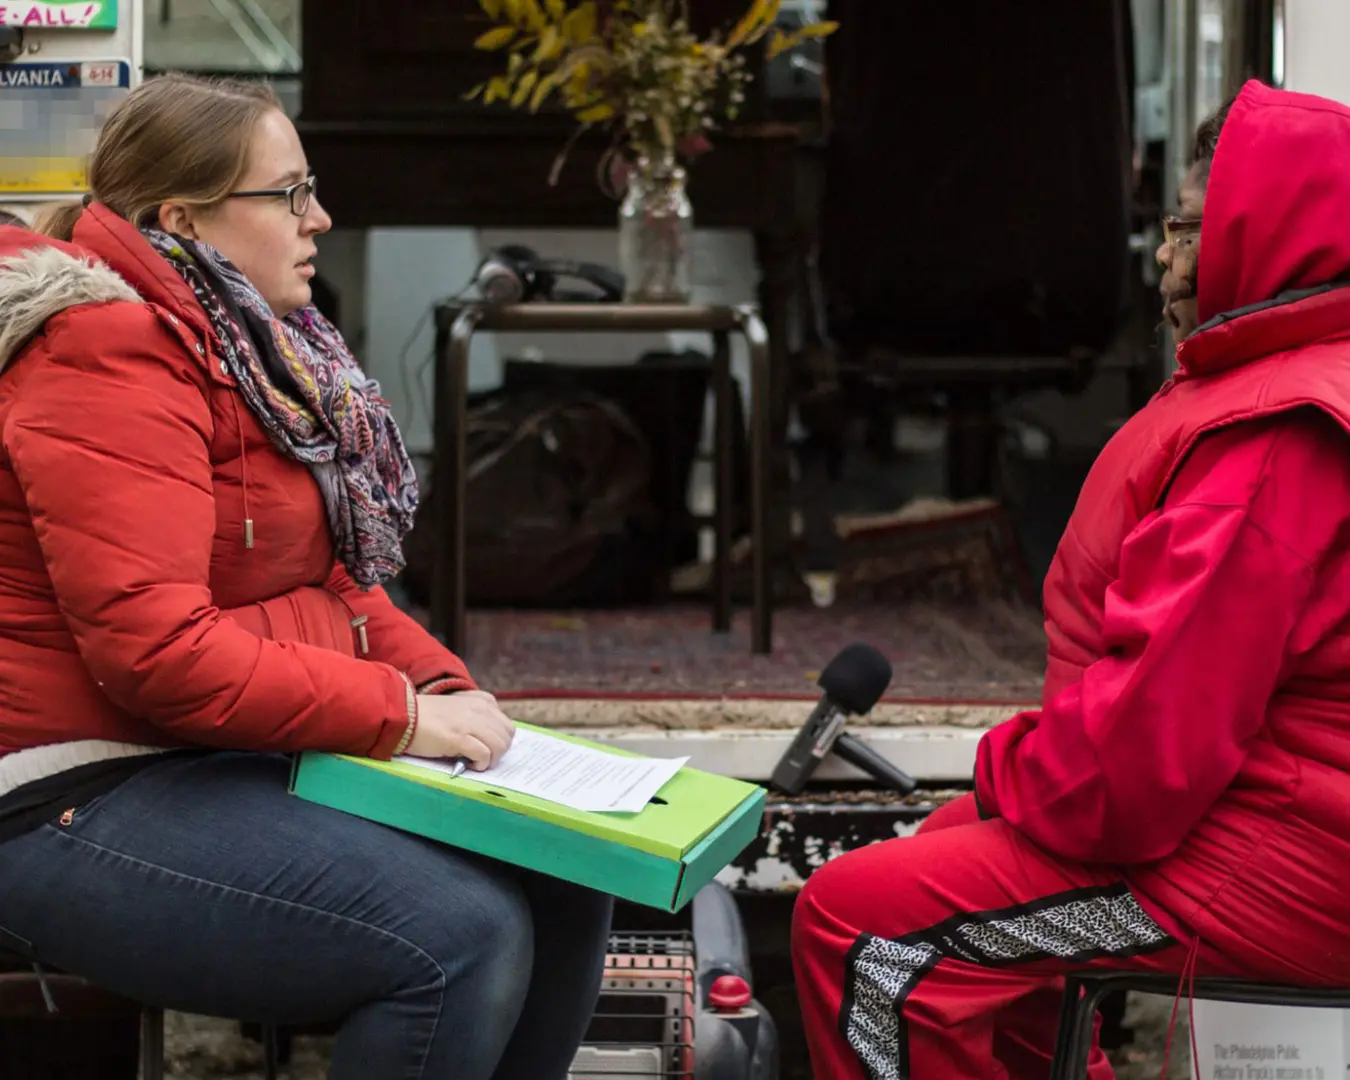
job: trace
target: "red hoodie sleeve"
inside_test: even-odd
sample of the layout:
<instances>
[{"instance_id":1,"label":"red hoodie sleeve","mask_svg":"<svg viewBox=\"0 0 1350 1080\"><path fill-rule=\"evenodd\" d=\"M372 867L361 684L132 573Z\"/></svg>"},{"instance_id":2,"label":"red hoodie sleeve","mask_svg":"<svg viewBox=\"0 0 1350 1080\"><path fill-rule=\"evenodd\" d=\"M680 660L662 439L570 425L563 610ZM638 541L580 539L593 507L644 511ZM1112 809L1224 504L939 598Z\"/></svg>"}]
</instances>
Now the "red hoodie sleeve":
<instances>
[{"instance_id":1,"label":"red hoodie sleeve","mask_svg":"<svg viewBox=\"0 0 1350 1080\"><path fill-rule=\"evenodd\" d=\"M366 659L388 664L408 674L421 693L445 693L478 688L462 661L452 652L440 644L434 636L394 604L383 589L378 587L362 591L339 561L329 578L326 586L341 598L357 618L364 617L366 621L362 625L367 649Z\"/></svg>"},{"instance_id":2,"label":"red hoodie sleeve","mask_svg":"<svg viewBox=\"0 0 1350 1080\"><path fill-rule=\"evenodd\" d=\"M1202 442L1179 472L1162 508L1143 520L1123 545L1117 579L1107 592L1103 625L1104 657L1039 710L1022 713L987 733L977 750L976 791L982 813L1003 818L1051 853L1075 860L1121 864L1159 860L1172 852L1232 783L1284 677L1290 639L1327 555L1344 548L1350 519L1350 439L1329 420L1313 413L1225 428Z\"/></svg>"},{"instance_id":3,"label":"red hoodie sleeve","mask_svg":"<svg viewBox=\"0 0 1350 1080\"><path fill-rule=\"evenodd\" d=\"M216 519L209 444L214 432L203 367L183 340L146 305L120 304L79 309L53 320L42 352L23 361L13 376L22 380L2 436L23 491L58 603L89 671L112 702L190 744L257 750L319 749L388 758L414 725L415 701L411 685L399 670L306 645L262 640L219 613L207 583Z\"/></svg>"}]
</instances>

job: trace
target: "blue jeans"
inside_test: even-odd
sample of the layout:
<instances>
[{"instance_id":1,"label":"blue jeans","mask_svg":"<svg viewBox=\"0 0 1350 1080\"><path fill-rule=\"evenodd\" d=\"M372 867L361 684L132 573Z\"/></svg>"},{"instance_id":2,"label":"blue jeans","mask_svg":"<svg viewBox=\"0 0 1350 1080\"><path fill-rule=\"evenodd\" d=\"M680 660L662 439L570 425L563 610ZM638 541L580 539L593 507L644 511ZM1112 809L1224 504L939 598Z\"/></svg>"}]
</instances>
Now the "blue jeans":
<instances>
[{"instance_id":1,"label":"blue jeans","mask_svg":"<svg viewBox=\"0 0 1350 1080\"><path fill-rule=\"evenodd\" d=\"M287 794L289 760L277 755L215 752L160 761L75 812L68 827L56 820L0 846L0 929L27 940L43 961L142 1002L199 1014L286 1024L341 1021L330 1078L341 1080L563 1080L598 997L613 902L597 892L510 867L310 803Z\"/></svg>"}]
</instances>

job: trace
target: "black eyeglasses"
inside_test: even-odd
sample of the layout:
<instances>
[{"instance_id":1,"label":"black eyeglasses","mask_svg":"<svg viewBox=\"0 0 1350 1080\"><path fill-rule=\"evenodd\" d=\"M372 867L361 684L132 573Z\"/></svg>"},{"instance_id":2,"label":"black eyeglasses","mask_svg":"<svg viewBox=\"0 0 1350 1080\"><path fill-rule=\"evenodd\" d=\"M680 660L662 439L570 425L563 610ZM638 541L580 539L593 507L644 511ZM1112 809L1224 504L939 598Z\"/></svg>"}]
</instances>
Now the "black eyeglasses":
<instances>
[{"instance_id":1,"label":"black eyeglasses","mask_svg":"<svg viewBox=\"0 0 1350 1080\"><path fill-rule=\"evenodd\" d=\"M299 218L307 213L316 189L317 178L312 174L304 180L285 188L238 191L230 193L229 198L285 198L291 213Z\"/></svg>"}]
</instances>

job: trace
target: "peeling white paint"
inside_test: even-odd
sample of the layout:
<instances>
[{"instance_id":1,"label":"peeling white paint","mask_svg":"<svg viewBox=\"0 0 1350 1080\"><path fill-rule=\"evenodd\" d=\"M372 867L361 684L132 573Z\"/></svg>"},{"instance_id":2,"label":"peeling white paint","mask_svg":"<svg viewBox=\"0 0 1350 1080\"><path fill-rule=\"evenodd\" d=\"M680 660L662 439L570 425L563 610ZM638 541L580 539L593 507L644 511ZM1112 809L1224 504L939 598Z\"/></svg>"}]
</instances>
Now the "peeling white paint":
<instances>
[{"instance_id":1,"label":"peeling white paint","mask_svg":"<svg viewBox=\"0 0 1350 1080\"><path fill-rule=\"evenodd\" d=\"M776 858L782 854L784 839L795 832L795 824L789 819L778 819L769 824L765 852L767 856Z\"/></svg>"},{"instance_id":2,"label":"peeling white paint","mask_svg":"<svg viewBox=\"0 0 1350 1080\"><path fill-rule=\"evenodd\" d=\"M803 851L808 865L813 869L817 869L826 863L832 855L828 854L820 838L816 837L807 837L803 844Z\"/></svg>"}]
</instances>

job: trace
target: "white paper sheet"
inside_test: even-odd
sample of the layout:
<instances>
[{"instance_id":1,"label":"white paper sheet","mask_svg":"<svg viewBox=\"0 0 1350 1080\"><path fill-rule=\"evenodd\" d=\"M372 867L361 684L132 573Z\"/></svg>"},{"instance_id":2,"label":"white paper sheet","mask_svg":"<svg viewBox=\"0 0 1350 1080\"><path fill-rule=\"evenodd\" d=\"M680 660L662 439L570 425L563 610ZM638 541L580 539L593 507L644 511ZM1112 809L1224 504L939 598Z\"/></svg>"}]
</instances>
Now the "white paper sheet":
<instances>
[{"instance_id":1,"label":"white paper sheet","mask_svg":"<svg viewBox=\"0 0 1350 1080\"><path fill-rule=\"evenodd\" d=\"M461 778L534 796L587 812L640 812L689 759L685 757L673 759L638 757L608 753L524 728L517 728L513 743L495 767L481 772L466 770ZM454 762L402 755L397 760L443 772L452 772Z\"/></svg>"}]
</instances>

